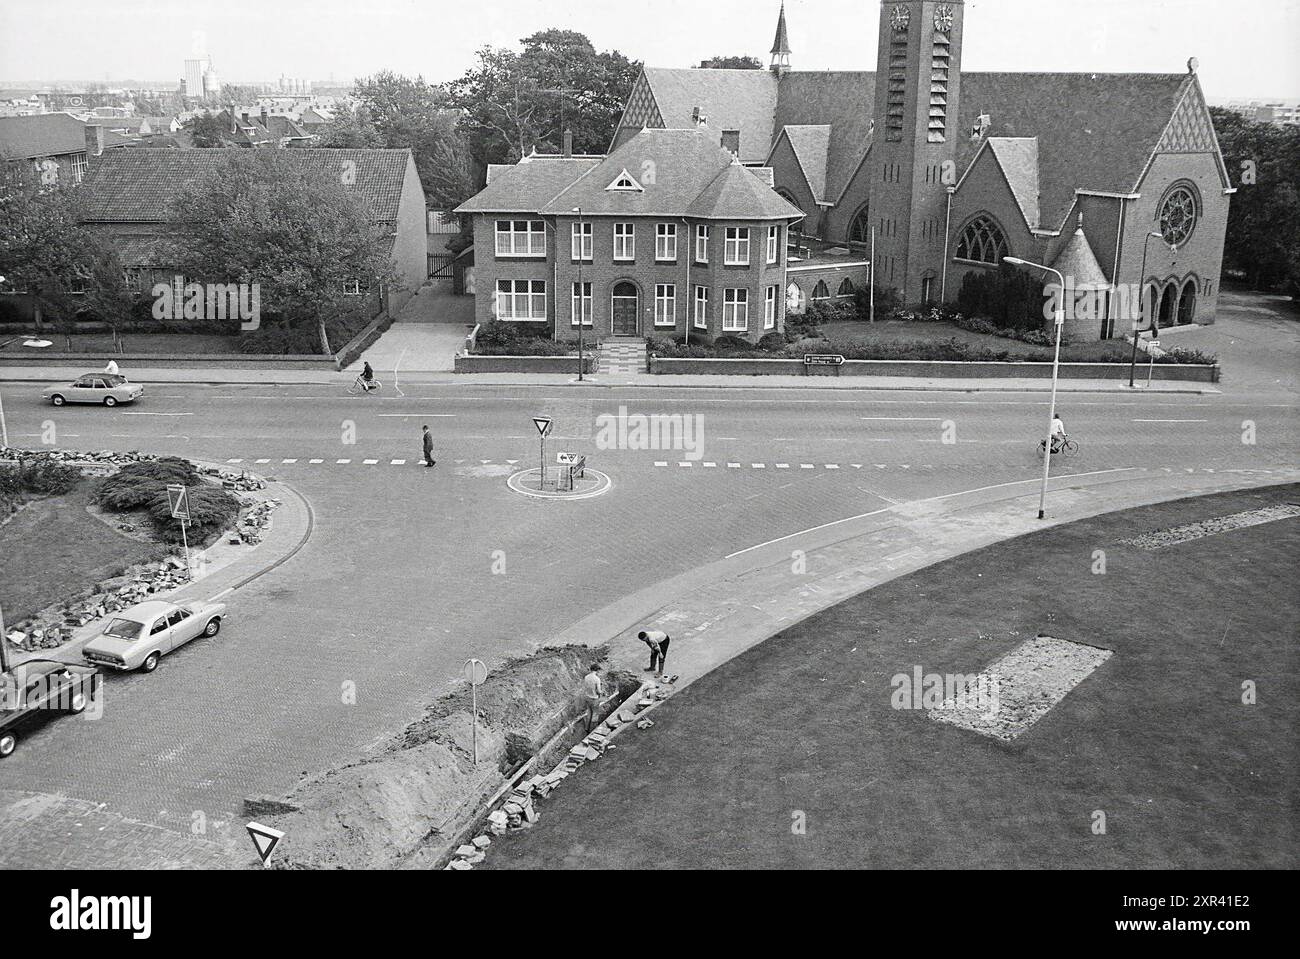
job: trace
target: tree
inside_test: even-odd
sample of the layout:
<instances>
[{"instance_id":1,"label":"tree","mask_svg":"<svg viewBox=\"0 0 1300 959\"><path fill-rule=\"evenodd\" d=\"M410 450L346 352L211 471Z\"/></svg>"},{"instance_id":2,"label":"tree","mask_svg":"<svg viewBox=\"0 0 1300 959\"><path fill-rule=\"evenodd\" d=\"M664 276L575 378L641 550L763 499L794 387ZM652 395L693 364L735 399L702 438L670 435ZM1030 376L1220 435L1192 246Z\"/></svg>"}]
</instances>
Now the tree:
<instances>
[{"instance_id":1,"label":"tree","mask_svg":"<svg viewBox=\"0 0 1300 959\"><path fill-rule=\"evenodd\" d=\"M732 69L755 70L764 68L761 61L753 56L744 55L740 56L716 56L701 62L699 66L700 69Z\"/></svg>"},{"instance_id":2,"label":"tree","mask_svg":"<svg viewBox=\"0 0 1300 959\"><path fill-rule=\"evenodd\" d=\"M363 106L354 113L344 110L336 114L317 139L316 146L322 148L380 148L385 145L383 138L370 120L369 111Z\"/></svg>"},{"instance_id":3,"label":"tree","mask_svg":"<svg viewBox=\"0 0 1300 959\"><path fill-rule=\"evenodd\" d=\"M326 321L358 312L362 305L343 292L346 283L392 282L394 271L391 262L389 228L376 221L366 202L337 177L313 174L293 158L294 151L231 151L222 163L206 177L187 185L178 196L171 214L178 227L172 239L172 257L182 275L196 283L258 283L263 327L278 326L282 331L314 327L322 354L331 352Z\"/></svg>"},{"instance_id":4,"label":"tree","mask_svg":"<svg viewBox=\"0 0 1300 959\"><path fill-rule=\"evenodd\" d=\"M195 148L214 148L224 146L224 129L219 117L209 111L195 116L185 122L183 126L190 136Z\"/></svg>"},{"instance_id":5,"label":"tree","mask_svg":"<svg viewBox=\"0 0 1300 959\"><path fill-rule=\"evenodd\" d=\"M6 276L10 285L25 287L31 298L36 329L47 312L66 336L71 334L77 309L90 304L109 322L115 324L129 309L121 268L112 252L81 225L75 191L42 184L29 163L9 162L0 156L0 275ZM78 289L85 290L85 303L71 291Z\"/></svg>"},{"instance_id":6,"label":"tree","mask_svg":"<svg viewBox=\"0 0 1300 959\"><path fill-rule=\"evenodd\" d=\"M451 86L451 100L464 113L460 126L467 136L474 159L480 164L516 162L535 148L542 152L559 152L565 128L572 129L577 153L604 153L611 141L625 102L641 67L617 51L597 52L587 36L571 30L549 29L524 38L520 54L508 49L485 47L478 52L476 65Z\"/></svg>"},{"instance_id":7,"label":"tree","mask_svg":"<svg viewBox=\"0 0 1300 959\"><path fill-rule=\"evenodd\" d=\"M1211 107L1211 113L1230 177L1238 191L1231 197L1224 255L1225 267L1244 274L1254 289L1282 290L1300 299L1300 129L1255 121L1233 111Z\"/></svg>"}]
</instances>

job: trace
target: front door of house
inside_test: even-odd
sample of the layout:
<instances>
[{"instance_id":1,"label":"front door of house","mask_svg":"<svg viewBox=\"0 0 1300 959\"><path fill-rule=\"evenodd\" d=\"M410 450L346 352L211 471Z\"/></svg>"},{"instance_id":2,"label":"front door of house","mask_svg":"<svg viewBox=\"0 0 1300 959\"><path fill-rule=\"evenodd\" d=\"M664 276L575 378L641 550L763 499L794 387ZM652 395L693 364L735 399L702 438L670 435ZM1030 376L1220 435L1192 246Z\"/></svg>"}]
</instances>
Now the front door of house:
<instances>
[{"instance_id":1,"label":"front door of house","mask_svg":"<svg viewBox=\"0 0 1300 959\"><path fill-rule=\"evenodd\" d=\"M631 282L621 282L614 287L612 299L612 331L614 335L624 335L635 336L638 331L639 298L637 288Z\"/></svg>"}]
</instances>

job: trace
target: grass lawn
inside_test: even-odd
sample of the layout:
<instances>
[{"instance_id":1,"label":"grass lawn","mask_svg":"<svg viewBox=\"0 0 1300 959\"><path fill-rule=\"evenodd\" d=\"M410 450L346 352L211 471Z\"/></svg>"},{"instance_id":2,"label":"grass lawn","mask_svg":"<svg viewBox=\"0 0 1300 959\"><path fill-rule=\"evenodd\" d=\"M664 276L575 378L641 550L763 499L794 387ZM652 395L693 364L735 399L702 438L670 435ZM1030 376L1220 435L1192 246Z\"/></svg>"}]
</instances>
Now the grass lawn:
<instances>
[{"instance_id":1,"label":"grass lawn","mask_svg":"<svg viewBox=\"0 0 1300 959\"><path fill-rule=\"evenodd\" d=\"M893 341L904 342L941 342L953 339L973 347L1008 351L1013 359L1035 360L1049 362L1053 360L1053 348L1026 343L1021 341L968 331L946 322L916 322L892 320L873 323L858 321L844 321L824 324L821 329L832 341L862 343ZM1062 347L1062 358L1077 362L1128 360L1128 345L1121 340L1074 344Z\"/></svg>"},{"instance_id":2,"label":"grass lawn","mask_svg":"<svg viewBox=\"0 0 1300 959\"><path fill-rule=\"evenodd\" d=\"M999 544L879 587L791 628L704 678L654 713L655 727L620 736L617 750L581 770L541 806L538 827L494 841L483 867L730 868L1279 868L1296 866L1297 730L1297 608L1292 600L1300 566L1300 521L1287 519L1148 552L1119 544L1133 535L1269 505L1300 502L1300 485L1186 500L1100 517ZM1114 650L1114 655L1010 746L891 705L891 677L920 665L927 672L974 673L1038 633ZM1242 682L1257 682L1258 704L1242 705ZM1096 549L1106 552L1106 574L1092 573ZM806 835L791 833L796 810L806 815ZM1097 810L1106 813L1105 835L1091 831Z\"/></svg>"},{"instance_id":3,"label":"grass lawn","mask_svg":"<svg viewBox=\"0 0 1300 959\"><path fill-rule=\"evenodd\" d=\"M100 580L116 574L125 566L155 558L161 548L123 535L85 511L92 480L85 480L67 495L33 500L0 530L0 599L7 625L13 625L50 604L77 595Z\"/></svg>"},{"instance_id":4,"label":"grass lawn","mask_svg":"<svg viewBox=\"0 0 1300 959\"><path fill-rule=\"evenodd\" d=\"M189 334L125 334L120 337L126 353L163 354L185 354L238 353L238 336L230 336ZM78 334L71 337L72 352L106 354L114 352L111 333L97 334ZM21 337L0 348L0 352L34 355L44 352L67 352L67 343L62 334L48 329L41 335L54 344L43 350L24 347Z\"/></svg>"}]
</instances>

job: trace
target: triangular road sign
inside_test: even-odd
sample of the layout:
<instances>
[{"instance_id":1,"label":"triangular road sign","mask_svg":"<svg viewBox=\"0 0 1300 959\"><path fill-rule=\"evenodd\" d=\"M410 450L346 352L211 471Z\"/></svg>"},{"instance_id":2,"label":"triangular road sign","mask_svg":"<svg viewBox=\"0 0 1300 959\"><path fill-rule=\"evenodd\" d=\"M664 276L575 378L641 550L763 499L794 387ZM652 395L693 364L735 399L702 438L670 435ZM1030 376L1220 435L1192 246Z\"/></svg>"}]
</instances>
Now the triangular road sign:
<instances>
[{"instance_id":1,"label":"triangular road sign","mask_svg":"<svg viewBox=\"0 0 1300 959\"><path fill-rule=\"evenodd\" d=\"M246 828L264 865L268 861L274 850L285 835L284 833L256 822L250 822L246 824Z\"/></svg>"},{"instance_id":2,"label":"triangular road sign","mask_svg":"<svg viewBox=\"0 0 1300 959\"><path fill-rule=\"evenodd\" d=\"M542 437L546 437L551 430L553 424L551 419L546 417L533 417L533 421L539 433Z\"/></svg>"}]
</instances>

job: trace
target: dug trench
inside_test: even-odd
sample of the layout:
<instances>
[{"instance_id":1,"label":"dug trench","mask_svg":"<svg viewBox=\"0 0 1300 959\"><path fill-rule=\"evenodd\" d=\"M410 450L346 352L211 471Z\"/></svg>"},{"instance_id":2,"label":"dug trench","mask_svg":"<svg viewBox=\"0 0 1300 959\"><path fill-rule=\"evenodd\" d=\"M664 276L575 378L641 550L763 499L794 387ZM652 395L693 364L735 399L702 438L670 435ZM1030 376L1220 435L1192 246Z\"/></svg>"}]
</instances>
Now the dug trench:
<instances>
[{"instance_id":1,"label":"dug trench","mask_svg":"<svg viewBox=\"0 0 1300 959\"><path fill-rule=\"evenodd\" d=\"M474 761L471 691L467 685L441 698L369 756L307 776L282 797L246 797L244 815L285 834L268 864L279 869L378 869L434 867L444 861L459 840L485 818L489 801L526 764L562 755L585 735L585 708L580 695L581 680L594 666L612 695L597 714L598 721L641 686L641 678L605 668L609 647L566 646L542 649L527 657L507 661L478 687L477 766Z\"/></svg>"}]
</instances>

